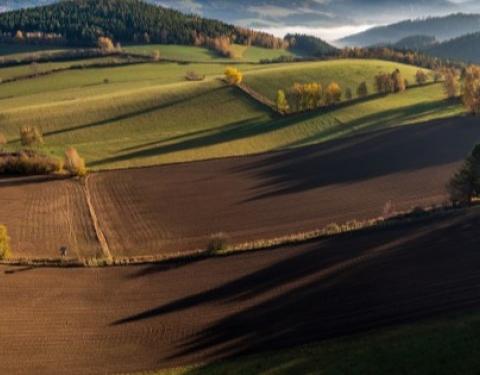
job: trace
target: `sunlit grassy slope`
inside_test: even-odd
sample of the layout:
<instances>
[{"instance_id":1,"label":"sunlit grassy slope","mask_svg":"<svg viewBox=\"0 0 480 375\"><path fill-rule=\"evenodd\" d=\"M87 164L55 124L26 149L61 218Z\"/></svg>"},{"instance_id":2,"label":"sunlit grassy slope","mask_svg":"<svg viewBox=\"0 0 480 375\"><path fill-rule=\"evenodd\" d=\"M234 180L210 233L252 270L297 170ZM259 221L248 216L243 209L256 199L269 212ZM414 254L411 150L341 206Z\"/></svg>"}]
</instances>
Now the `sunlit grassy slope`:
<instances>
[{"instance_id":1,"label":"sunlit grassy slope","mask_svg":"<svg viewBox=\"0 0 480 375\"><path fill-rule=\"evenodd\" d=\"M107 64L120 63L125 61L125 59L118 57L99 57L97 58L91 58L79 60L51 62L32 64L26 64L15 66L7 67L0 69L0 79L4 81L15 78L30 76L34 74L39 74L55 70L68 68L74 66L80 66L78 65L86 66L95 64ZM34 84L34 81L31 80L28 82Z\"/></svg>"},{"instance_id":2,"label":"sunlit grassy slope","mask_svg":"<svg viewBox=\"0 0 480 375\"><path fill-rule=\"evenodd\" d=\"M415 84L415 74L419 69L414 66L378 60L331 60L333 61L298 63L292 64L274 65L268 70L264 70L257 72L252 72L246 75L245 82L255 90L272 99L274 99L278 90L281 89L285 90L291 87L296 82L300 83L319 82L324 86L328 85L331 81L336 81L343 89L350 88L354 94L358 86L363 81L367 82L370 92L374 92L373 81L374 76L381 72L390 73L398 68L402 74L411 84Z\"/></svg>"},{"instance_id":3,"label":"sunlit grassy slope","mask_svg":"<svg viewBox=\"0 0 480 375\"><path fill-rule=\"evenodd\" d=\"M193 64L163 63L147 63L143 64L105 68L93 68L60 72L53 75L39 77L35 79L12 83L3 84L0 91L0 99L11 98L17 99L22 96L37 94L42 94L40 99L49 102L57 98L54 93L61 90L68 90L73 89L76 93L65 91L61 94L63 98L70 100L78 95L82 96L82 89L87 95L91 95L91 89L98 90L108 93L117 91L119 85L129 84L129 88L138 88L185 81L185 76L188 71L195 71L198 75L217 76L222 76L226 65L218 64ZM32 67L26 66L15 68L0 69L0 77L2 77L4 69L9 75L20 74L18 70L30 71ZM243 71L247 71L255 69L265 69L265 66L237 64L237 67ZM108 80L108 87L97 87L105 86L104 81ZM40 67L44 65L39 63Z\"/></svg>"},{"instance_id":4,"label":"sunlit grassy slope","mask_svg":"<svg viewBox=\"0 0 480 375\"><path fill-rule=\"evenodd\" d=\"M41 127L45 135L45 150L61 156L66 146L75 146L86 159L90 167L96 169L141 166L256 153L316 143L366 130L412 123L459 114L463 111L459 104L444 101L441 83L412 89L400 94L343 104L337 109L321 111L283 118L257 103L235 87L227 87L220 79L225 66L221 64L163 64L143 64L120 67L68 71L34 79L2 84L0 88L0 129L10 141L8 148L18 147L18 128L23 125L35 125ZM207 75L204 82L186 82L184 76L188 68ZM343 67L344 74L359 74L364 62L355 60L350 63L350 68ZM278 65L238 65L244 72L249 69L276 70ZM297 70L295 64L283 64L280 69L290 68L302 78L305 69ZM324 67L324 62L307 65ZM367 78L362 69L362 77Z\"/></svg>"},{"instance_id":5,"label":"sunlit grassy slope","mask_svg":"<svg viewBox=\"0 0 480 375\"><path fill-rule=\"evenodd\" d=\"M150 55L155 51L159 51L162 58L184 61L205 62L219 61L227 63L233 61L226 58L220 58L213 52L205 48L192 46L170 45L154 45L135 45L123 47L128 52ZM283 56L292 56L291 52L281 49L275 50L251 46L247 47L238 45L233 45L233 49L236 55L234 61L247 62L258 62L263 59L274 59Z\"/></svg>"}]
</instances>

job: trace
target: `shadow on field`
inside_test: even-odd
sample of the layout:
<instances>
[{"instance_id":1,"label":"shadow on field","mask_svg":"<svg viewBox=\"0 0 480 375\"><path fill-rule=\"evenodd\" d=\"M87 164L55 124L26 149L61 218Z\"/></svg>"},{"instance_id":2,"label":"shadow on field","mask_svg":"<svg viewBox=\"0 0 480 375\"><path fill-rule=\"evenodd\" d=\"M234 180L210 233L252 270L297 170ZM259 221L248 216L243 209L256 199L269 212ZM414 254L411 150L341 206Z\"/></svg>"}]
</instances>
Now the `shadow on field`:
<instances>
[{"instance_id":1,"label":"shadow on field","mask_svg":"<svg viewBox=\"0 0 480 375\"><path fill-rule=\"evenodd\" d=\"M97 127L105 125L109 125L114 122L125 120L132 120L136 117L141 116L174 106L183 103L188 100L196 96L185 97L175 100L168 101L168 102L157 105L151 107L109 118L99 121L95 122L67 128L57 130L53 131L45 132L44 135L46 137L58 135L63 133L67 133L90 128ZM213 92L218 91L223 89L223 87L218 87L213 89L204 91L201 93L204 95L209 94Z\"/></svg>"},{"instance_id":2,"label":"shadow on field","mask_svg":"<svg viewBox=\"0 0 480 375\"><path fill-rule=\"evenodd\" d=\"M39 176L9 176L0 178L0 188L5 187L10 187L23 186L33 184L38 184L49 183L53 181L66 180L72 178L68 176L61 176L41 175Z\"/></svg>"},{"instance_id":3,"label":"shadow on field","mask_svg":"<svg viewBox=\"0 0 480 375\"><path fill-rule=\"evenodd\" d=\"M263 182L253 189L258 190L268 188L268 192L249 199L254 200L277 195L294 193L330 185L349 183L366 180L395 173L412 171L435 166L440 166L463 161L466 156L480 140L480 129L477 119L470 117L461 117L433 121L413 126L404 126L371 132L365 134L283 152L274 153L237 167L234 171L238 173L248 171L257 175L258 180Z\"/></svg>"},{"instance_id":4,"label":"shadow on field","mask_svg":"<svg viewBox=\"0 0 480 375\"><path fill-rule=\"evenodd\" d=\"M185 151L193 150L204 147L222 144L255 137L277 132L302 123L308 126L309 121L316 121L320 117L329 114L333 116L338 109L348 107L358 103L353 101L339 104L335 107L284 117L272 113L272 121L265 122L262 118L258 117L225 125L221 127L177 136L173 138L150 142L124 150L126 153L116 156L92 162L91 166L96 167L104 164L124 161L130 159L152 157ZM334 117L338 125L333 126L327 126L310 137L290 144L288 147L295 147L318 142L327 139L366 130L372 131L387 126L394 126L400 123L406 123L415 121L423 116L434 113L439 108L445 109L456 106L457 103L441 100L434 102L414 105L391 110L380 111L345 124ZM261 106L256 102L241 92L236 94L250 101L252 105ZM360 101L367 101L372 98L367 98ZM174 141L174 143L165 144L165 143Z\"/></svg>"},{"instance_id":5,"label":"shadow on field","mask_svg":"<svg viewBox=\"0 0 480 375\"><path fill-rule=\"evenodd\" d=\"M272 262L256 271L232 269L231 280L216 287L169 302L112 323L113 327L151 319L149 325L162 324L162 317L173 314L180 325L190 326L192 316L207 310L216 318L211 324L199 328L190 337L175 340L176 353L168 358L158 358L163 363L184 363L189 358L207 361L289 347L405 322L415 321L448 312L469 310L480 306L478 263L480 259L478 230L480 219L478 213L451 217L402 228L380 230L373 233L352 234L269 253L261 254ZM242 263L230 258L228 265L242 267ZM223 260L214 259L205 262L219 262Z\"/></svg>"}]
</instances>

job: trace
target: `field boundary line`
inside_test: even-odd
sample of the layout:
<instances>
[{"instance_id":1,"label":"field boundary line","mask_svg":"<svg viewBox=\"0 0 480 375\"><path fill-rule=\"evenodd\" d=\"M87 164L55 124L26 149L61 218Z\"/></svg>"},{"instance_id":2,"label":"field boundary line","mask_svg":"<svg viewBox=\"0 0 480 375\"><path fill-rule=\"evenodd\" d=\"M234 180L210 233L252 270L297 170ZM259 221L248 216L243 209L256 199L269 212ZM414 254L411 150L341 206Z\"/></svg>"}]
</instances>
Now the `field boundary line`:
<instances>
[{"instance_id":1,"label":"field boundary line","mask_svg":"<svg viewBox=\"0 0 480 375\"><path fill-rule=\"evenodd\" d=\"M255 240L241 244L233 245L217 252L199 249L178 253L159 255L136 256L132 257L122 256L117 257L69 259L51 258L13 258L0 261L0 266L24 266L54 268L87 268L122 267L161 264L167 265L172 264L186 264L192 262L215 257L228 257L255 252L275 250L285 246L295 246L321 240L335 238L355 234L362 234L408 226L449 218L457 218L467 215L478 215L480 211L480 204L476 203L469 207L445 206L439 207L435 206L417 211L397 212L395 216L386 219L381 217L363 221L354 220L343 225L331 224L319 229L310 231L284 235L276 238ZM102 232L100 231L100 236L108 247Z\"/></svg>"},{"instance_id":2,"label":"field boundary line","mask_svg":"<svg viewBox=\"0 0 480 375\"><path fill-rule=\"evenodd\" d=\"M82 182L81 182L89 212L96 235L98 241L100 245L104 258L108 259L112 259L112 257L108 243L104 234L101 229L99 221L94 207L92 201L91 195L88 186L89 175L87 175Z\"/></svg>"}]
</instances>

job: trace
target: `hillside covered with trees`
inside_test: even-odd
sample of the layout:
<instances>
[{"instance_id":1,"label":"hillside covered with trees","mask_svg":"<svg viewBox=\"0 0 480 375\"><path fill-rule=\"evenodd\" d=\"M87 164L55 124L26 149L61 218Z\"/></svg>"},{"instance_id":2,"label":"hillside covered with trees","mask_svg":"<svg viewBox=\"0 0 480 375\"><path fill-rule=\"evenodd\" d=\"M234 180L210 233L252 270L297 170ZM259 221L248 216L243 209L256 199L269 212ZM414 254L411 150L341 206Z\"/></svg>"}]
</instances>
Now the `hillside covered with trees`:
<instances>
[{"instance_id":1,"label":"hillside covered with trees","mask_svg":"<svg viewBox=\"0 0 480 375\"><path fill-rule=\"evenodd\" d=\"M302 34L288 34L285 36L285 40L289 46L290 49L302 55L308 56L319 57L334 55L338 53L338 49L334 47L328 43L319 38L313 36Z\"/></svg>"},{"instance_id":2,"label":"hillside covered with trees","mask_svg":"<svg viewBox=\"0 0 480 375\"><path fill-rule=\"evenodd\" d=\"M241 44L250 44L270 48L278 48L283 47L283 41L271 35L237 27L219 21L206 19L196 16L183 14L177 11L146 3L139 0L69 0L47 6L20 10L0 14L0 32L4 41L10 38L14 39L19 30L23 33L41 33L47 35L62 35L69 45L94 45L100 36L107 36L116 42L127 43L135 42L171 44L183 44L187 45L212 43L210 39L221 38L227 38L233 42Z\"/></svg>"},{"instance_id":3,"label":"hillside covered with trees","mask_svg":"<svg viewBox=\"0 0 480 375\"><path fill-rule=\"evenodd\" d=\"M393 45L392 48L400 50L420 51L429 48L438 43L435 37L426 35L417 35L404 38Z\"/></svg>"},{"instance_id":4,"label":"hillside covered with trees","mask_svg":"<svg viewBox=\"0 0 480 375\"><path fill-rule=\"evenodd\" d=\"M436 56L440 58L461 61L468 63L480 63L480 50L478 47L480 44L480 33L473 33L432 46L424 51L432 56Z\"/></svg>"}]
</instances>

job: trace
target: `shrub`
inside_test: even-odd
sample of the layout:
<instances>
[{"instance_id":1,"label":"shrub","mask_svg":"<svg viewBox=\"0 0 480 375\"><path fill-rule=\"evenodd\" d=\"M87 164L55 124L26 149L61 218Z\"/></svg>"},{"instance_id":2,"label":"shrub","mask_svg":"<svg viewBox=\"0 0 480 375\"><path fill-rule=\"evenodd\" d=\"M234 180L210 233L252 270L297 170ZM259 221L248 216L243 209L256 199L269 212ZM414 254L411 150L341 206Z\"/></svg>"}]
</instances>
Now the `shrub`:
<instances>
[{"instance_id":1,"label":"shrub","mask_svg":"<svg viewBox=\"0 0 480 375\"><path fill-rule=\"evenodd\" d=\"M444 91L447 96L447 98L452 99L456 97L458 93L459 88L459 84L457 75L455 71L451 69L449 69L444 73L445 79L443 84L444 88Z\"/></svg>"},{"instance_id":2,"label":"shrub","mask_svg":"<svg viewBox=\"0 0 480 375\"><path fill-rule=\"evenodd\" d=\"M72 147L70 147L65 150L64 169L68 172L73 176L84 176L87 174L87 170L84 159L80 157L76 149Z\"/></svg>"},{"instance_id":3,"label":"shrub","mask_svg":"<svg viewBox=\"0 0 480 375\"><path fill-rule=\"evenodd\" d=\"M193 71L188 71L186 74L185 79L188 81L202 81L204 80L206 76L205 75L201 75Z\"/></svg>"},{"instance_id":4,"label":"shrub","mask_svg":"<svg viewBox=\"0 0 480 375\"><path fill-rule=\"evenodd\" d=\"M365 81L360 83L357 89L357 96L361 98L368 96L368 87Z\"/></svg>"},{"instance_id":5,"label":"shrub","mask_svg":"<svg viewBox=\"0 0 480 375\"><path fill-rule=\"evenodd\" d=\"M341 87L335 82L331 82L327 87L324 94L324 101L326 105L331 105L336 103L340 101L341 100L342 92Z\"/></svg>"},{"instance_id":6,"label":"shrub","mask_svg":"<svg viewBox=\"0 0 480 375\"><path fill-rule=\"evenodd\" d=\"M42 155L40 155L30 152L22 152L14 154L9 154L0 158L0 175L45 175L60 172L63 167L62 163L57 159Z\"/></svg>"},{"instance_id":7,"label":"shrub","mask_svg":"<svg viewBox=\"0 0 480 375\"><path fill-rule=\"evenodd\" d=\"M26 147L39 146L43 145L44 143L42 131L37 127L23 126L20 130L20 136L21 144Z\"/></svg>"},{"instance_id":8,"label":"shrub","mask_svg":"<svg viewBox=\"0 0 480 375\"><path fill-rule=\"evenodd\" d=\"M161 55L159 50L156 50L152 52L151 57L152 61L156 62L160 61Z\"/></svg>"},{"instance_id":9,"label":"shrub","mask_svg":"<svg viewBox=\"0 0 480 375\"><path fill-rule=\"evenodd\" d=\"M221 251L223 251L227 249L229 243L229 239L227 235L224 233L216 233L218 234L213 234L210 238L207 248L208 252L211 253L215 253Z\"/></svg>"},{"instance_id":10,"label":"shrub","mask_svg":"<svg viewBox=\"0 0 480 375\"><path fill-rule=\"evenodd\" d=\"M97 43L98 48L102 51L105 52L110 52L115 50L115 47L111 39L107 37L99 37Z\"/></svg>"},{"instance_id":11,"label":"shrub","mask_svg":"<svg viewBox=\"0 0 480 375\"><path fill-rule=\"evenodd\" d=\"M335 223L331 223L324 228L323 232L327 235L331 235L341 233L342 229L339 225Z\"/></svg>"},{"instance_id":12,"label":"shrub","mask_svg":"<svg viewBox=\"0 0 480 375\"><path fill-rule=\"evenodd\" d=\"M381 73L375 76L375 86L378 93L387 94L393 92L393 83L391 75L385 73Z\"/></svg>"},{"instance_id":13,"label":"shrub","mask_svg":"<svg viewBox=\"0 0 480 375\"><path fill-rule=\"evenodd\" d=\"M9 238L7 229L5 225L0 225L0 260L8 259L11 255L10 238Z\"/></svg>"},{"instance_id":14,"label":"shrub","mask_svg":"<svg viewBox=\"0 0 480 375\"><path fill-rule=\"evenodd\" d=\"M107 78L105 78L103 82L105 83L103 84L109 84L110 82L111 81Z\"/></svg>"},{"instance_id":15,"label":"shrub","mask_svg":"<svg viewBox=\"0 0 480 375\"><path fill-rule=\"evenodd\" d=\"M353 93L351 89L349 88L348 87L345 91L345 99L348 100L352 100L353 98Z\"/></svg>"},{"instance_id":16,"label":"shrub","mask_svg":"<svg viewBox=\"0 0 480 375\"><path fill-rule=\"evenodd\" d=\"M276 100L276 106L278 111L282 113L284 113L288 112L289 108L289 106L288 102L286 98L285 92L282 90L278 90Z\"/></svg>"},{"instance_id":17,"label":"shrub","mask_svg":"<svg viewBox=\"0 0 480 375\"><path fill-rule=\"evenodd\" d=\"M427 74L422 70L418 70L415 77L416 81L417 84L421 85L425 84L428 78Z\"/></svg>"},{"instance_id":18,"label":"shrub","mask_svg":"<svg viewBox=\"0 0 480 375\"><path fill-rule=\"evenodd\" d=\"M241 83L243 79L243 74L236 68L232 67L228 67L225 71L225 73L226 81L231 85L237 85Z\"/></svg>"},{"instance_id":19,"label":"shrub","mask_svg":"<svg viewBox=\"0 0 480 375\"><path fill-rule=\"evenodd\" d=\"M397 69L392 73L391 80L392 78L393 88L393 92L401 92L405 91L406 87L406 82L401 73L399 69Z\"/></svg>"}]
</instances>

